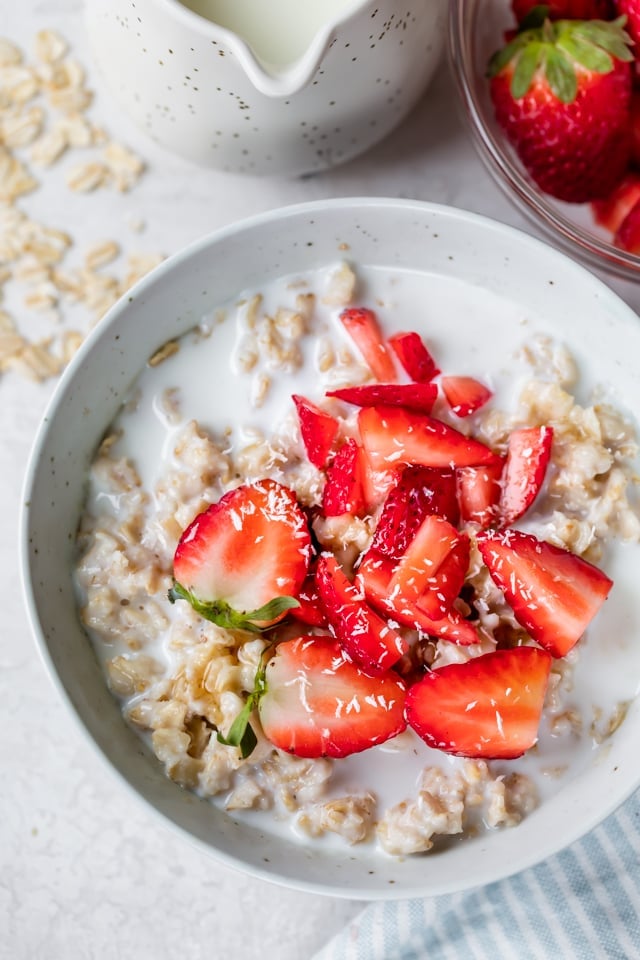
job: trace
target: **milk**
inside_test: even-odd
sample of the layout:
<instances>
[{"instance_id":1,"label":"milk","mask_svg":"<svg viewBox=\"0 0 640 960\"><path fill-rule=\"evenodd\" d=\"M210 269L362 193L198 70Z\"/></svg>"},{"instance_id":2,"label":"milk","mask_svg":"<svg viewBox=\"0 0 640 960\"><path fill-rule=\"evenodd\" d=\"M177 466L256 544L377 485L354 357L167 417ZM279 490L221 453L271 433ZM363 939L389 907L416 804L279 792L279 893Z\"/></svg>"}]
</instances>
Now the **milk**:
<instances>
[{"instance_id":1,"label":"milk","mask_svg":"<svg viewBox=\"0 0 640 960\"><path fill-rule=\"evenodd\" d=\"M314 335L303 347L305 362L300 372L276 377L265 405L255 410L249 400L248 379L231 361L238 336L235 302L221 305L226 316L221 322L214 314L201 318L208 335L196 330L182 338L180 350L158 366L145 368L132 391L135 401L126 405L113 426L121 433L113 452L132 459L149 493L170 465L176 438L188 420L194 419L215 435L223 435L232 454L245 442L243 431L250 427L268 434L291 412L291 394L296 392L320 402L327 387L313 367ZM522 306L453 277L406 270L358 267L358 301L375 307L384 331L417 329L425 338L443 372L475 376L492 387L494 407L513 411L521 384L532 375L524 361L516 357L520 347L539 333L553 335L546 319L524 313ZM606 571L615 579L611 597L580 643L574 685L567 702L585 718L581 735L556 736L543 719L538 748L517 761L494 764L494 770L501 775L517 770L533 778L543 803L597 760L598 749L588 729L595 710L609 717L618 705L637 696L640 671L640 613L636 601L640 546L613 542L606 552ZM373 789L383 809L415 795L421 771L429 764L455 770L463 762L429 748L410 731L396 740L337 762L329 796ZM273 315L279 306L294 308L298 293L319 290L312 334L330 333L334 340L350 342L338 318L338 310L322 301L321 291L327 286L327 270L301 276L284 276L255 290L239 291L238 301L248 301L256 291L263 296L263 310ZM163 412L162 395L167 389L180 390L181 423L169 422ZM263 823L265 831L284 834L291 826L277 820L272 812L235 815ZM119 508L93 488L88 505L95 513ZM578 399L582 401L597 382L597 360L591 370L583 370L586 382ZM165 637L161 635L144 650L161 660L166 656ZM107 650L96 644L101 659L128 652L116 643ZM167 604L167 616L176 614ZM223 806L224 796L213 801Z\"/></svg>"},{"instance_id":2,"label":"milk","mask_svg":"<svg viewBox=\"0 0 640 960\"><path fill-rule=\"evenodd\" d=\"M180 0L184 5L201 16L233 32L246 41L260 60L274 67L286 67L303 56L320 28L326 23L355 6L354 0L253 0Z\"/></svg>"}]
</instances>

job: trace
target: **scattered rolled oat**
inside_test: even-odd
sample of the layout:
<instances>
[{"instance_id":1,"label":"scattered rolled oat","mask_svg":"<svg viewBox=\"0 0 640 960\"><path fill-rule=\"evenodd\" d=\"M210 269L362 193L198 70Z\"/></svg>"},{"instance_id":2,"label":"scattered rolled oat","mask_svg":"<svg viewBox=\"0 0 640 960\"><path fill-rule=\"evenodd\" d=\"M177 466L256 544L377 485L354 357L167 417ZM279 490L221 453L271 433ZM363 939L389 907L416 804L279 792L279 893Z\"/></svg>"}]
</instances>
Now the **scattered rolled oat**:
<instances>
[{"instance_id":1,"label":"scattered rolled oat","mask_svg":"<svg viewBox=\"0 0 640 960\"><path fill-rule=\"evenodd\" d=\"M21 197L38 189L39 183L31 168L50 168L71 151L88 151L85 157L69 167L65 174L66 187L79 196L104 187L126 192L134 188L146 168L143 160L127 147L115 141L86 114L94 96L87 87L84 66L70 55L67 40L53 29L41 29L34 37L32 64L14 41L0 36L0 298L6 283L23 286L22 304L28 311L39 312L45 321L53 324L53 334L34 341L22 333L13 318L3 311L0 316L0 374L11 369L39 382L59 374L81 344L84 333L64 327L66 306L82 304L95 322L136 282L164 258L158 254L129 254L124 261L122 277L100 271L119 259L122 253L119 243L108 238L92 245L84 254L82 269L65 269L64 262L75 241L66 231L32 220L16 205Z\"/></svg>"}]
</instances>

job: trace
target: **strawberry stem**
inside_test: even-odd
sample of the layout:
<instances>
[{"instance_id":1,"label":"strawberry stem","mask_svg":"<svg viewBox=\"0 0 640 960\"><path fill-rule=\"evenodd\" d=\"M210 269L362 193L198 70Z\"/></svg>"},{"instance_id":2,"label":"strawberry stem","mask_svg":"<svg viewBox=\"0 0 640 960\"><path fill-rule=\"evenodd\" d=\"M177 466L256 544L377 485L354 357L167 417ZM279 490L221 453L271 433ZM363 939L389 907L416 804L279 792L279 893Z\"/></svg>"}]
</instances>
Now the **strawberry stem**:
<instances>
[{"instance_id":1,"label":"strawberry stem","mask_svg":"<svg viewBox=\"0 0 640 960\"><path fill-rule=\"evenodd\" d=\"M255 676L253 690L249 695L242 710L234 720L226 736L216 729L217 740L222 744L239 748L243 759L247 758L254 750L258 741L255 733L249 722L251 714L258 704L262 696L267 691L266 678L266 659L264 654L268 651L264 651Z\"/></svg>"},{"instance_id":2,"label":"strawberry stem","mask_svg":"<svg viewBox=\"0 0 640 960\"><path fill-rule=\"evenodd\" d=\"M201 601L188 589L175 580L168 593L168 599L172 604L181 599L186 600L200 616L221 627L233 630L242 630L259 633L271 627L275 619L288 610L300 606L299 601L289 596L276 597L261 607L251 611L238 612L223 600L209 601Z\"/></svg>"}]
</instances>

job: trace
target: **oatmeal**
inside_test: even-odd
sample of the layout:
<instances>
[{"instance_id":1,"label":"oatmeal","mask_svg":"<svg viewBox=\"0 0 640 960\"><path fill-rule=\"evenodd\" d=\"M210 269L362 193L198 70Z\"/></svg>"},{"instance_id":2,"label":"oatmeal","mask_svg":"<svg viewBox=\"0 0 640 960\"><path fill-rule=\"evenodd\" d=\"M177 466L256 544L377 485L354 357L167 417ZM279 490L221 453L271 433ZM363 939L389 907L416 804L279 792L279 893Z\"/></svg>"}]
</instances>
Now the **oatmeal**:
<instances>
[{"instance_id":1,"label":"oatmeal","mask_svg":"<svg viewBox=\"0 0 640 960\"><path fill-rule=\"evenodd\" d=\"M173 781L225 807L234 817L262 817L291 827L306 841L375 845L392 857L425 853L441 841L514 826L588 759L590 752L625 718L626 687L614 698L592 698L597 685L584 679L591 657L600 658L598 625L606 621L614 552L640 542L640 517L635 499L636 437L631 423L602 392L578 403L579 371L570 351L544 332L521 330L492 369L462 370L441 329L434 339L390 332L409 328L417 279L340 265L248 292L154 354L92 462L90 491L79 531L76 579L82 619L127 721L139 732ZM551 640L526 591L543 579L535 558L542 551L544 566L568 565L588 609L576 601ZM499 686L500 708L488 720L481 696L468 701L453 727L439 725L460 685ZM421 461L424 425L443 462ZM528 683L516 715L508 698L525 672ZM221 404L213 411L206 389L214 369ZM327 713L322 677L341 706ZM394 348L382 356L374 331ZM525 561L534 580L520 582ZM376 315L359 305L376 303Z\"/></svg>"}]
</instances>

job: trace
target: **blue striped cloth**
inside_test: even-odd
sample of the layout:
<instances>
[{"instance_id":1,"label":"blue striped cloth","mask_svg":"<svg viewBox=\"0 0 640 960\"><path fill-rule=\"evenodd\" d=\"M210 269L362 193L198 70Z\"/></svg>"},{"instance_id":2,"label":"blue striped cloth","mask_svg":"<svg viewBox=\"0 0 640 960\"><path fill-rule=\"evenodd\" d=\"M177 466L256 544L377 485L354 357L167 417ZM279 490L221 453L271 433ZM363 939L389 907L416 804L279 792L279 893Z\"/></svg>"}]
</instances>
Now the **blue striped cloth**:
<instances>
[{"instance_id":1,"label":"blue striped cloth","mask_svg":"<svg viewBox=\"0 0 640 960\"><path fill-rule=\"evenodd\" d=\"M593 831L557 855L510 878L464 893L421 899L370 903L340 935L314 956L313 960L466 960L640 960L640 791Z\"/></svg>"}]
</instances>

